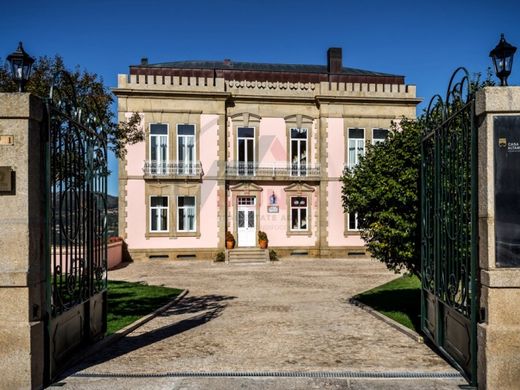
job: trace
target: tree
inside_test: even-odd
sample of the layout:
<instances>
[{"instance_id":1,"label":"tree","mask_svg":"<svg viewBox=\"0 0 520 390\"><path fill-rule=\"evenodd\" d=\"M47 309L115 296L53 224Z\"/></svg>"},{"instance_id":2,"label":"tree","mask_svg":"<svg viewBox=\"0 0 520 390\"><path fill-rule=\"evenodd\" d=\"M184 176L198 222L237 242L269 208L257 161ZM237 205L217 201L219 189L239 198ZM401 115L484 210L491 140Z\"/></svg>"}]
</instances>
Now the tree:
<instances>
[{"instance_id":1,"label":"tree","mask_svg":"<svg viewBox=\"0 0 520 390\"><path fill-rule=\"evenodd\" d=\"M421 119L415 121L404 118L397 124L393 124L389 137L386 141L375 145L367 145L366 155L361 157L358 165L353 170L346 170L343 178L342 199L345 212L358 212L358 225L361 230L361 236L367 244L368 249L373 256L386 264L388 268L397 272L403 269L418 275L420 271L420 226L419 222L420 206L419 174L421 158L420 153L420 137L422 125Z\"/></svg>"},{"instance_id":2,"label":"tree","mask_svg":"<svg viewBox=\"0 0 520 390\"><path fill-rule=\"evenodd\" d=\"M482 82L480 72L470 77L465 69L460 68L455 71L454 76L460 71L461 79L452 84L444 101L437 99L438 95L433 98L429 116L425 113L416 120L402 119L399 124L394 124L389 138L383 143L368 145L366 155L360 158L359 164L352 170L346 170L343 177L342 199L345 212L358 212L358 225L369 250L373 256L386 264L388 268L397 272L404 269L419 276L421 271L420 192L421 134L426 127L432 130L436 128L451 115L461 109L479 89L495 85L489 67L485 78ZM459 131L462 126L458 121L465 120L460 115L452 120L452 131ZM458 148L458 154L463 150Z\"/></svg>"},{"instance_id":3,"label":"tree","mask_svg":"<svg viewBox=\"0 0 520 390\"><path fill-rule=\"evenodd\" d=\"M111 107L114 102L114 96L104 84L102 78L96 74L82 70L77 66L74 70L70 70L65 67L63 60L60 56L50 57L44 56L37 59L33 65L33 72L25 87L26 91L47 99L56 74L66 74L69 79L75 91L68 91L70 95L75 95L86 109L98 117L107 136L109 147L118 158L124 157L126 153L126 145L136 144L144 139L144 134L140 127L141 117L135 112L128 121L116 123L114 116ZM0 92L17 92L17 86L6 68L0 68ZM58 78L58 87L71 88L63 82L64 78Z\"/></svg>"}]
</instances>

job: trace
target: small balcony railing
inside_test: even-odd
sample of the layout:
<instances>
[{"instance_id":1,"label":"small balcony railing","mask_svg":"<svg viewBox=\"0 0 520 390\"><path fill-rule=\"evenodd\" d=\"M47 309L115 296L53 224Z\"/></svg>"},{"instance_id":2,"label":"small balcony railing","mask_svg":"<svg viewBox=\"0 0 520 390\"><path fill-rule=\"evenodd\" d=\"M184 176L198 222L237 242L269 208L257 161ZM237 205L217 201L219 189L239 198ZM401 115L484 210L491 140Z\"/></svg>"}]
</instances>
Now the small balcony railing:
<instances>
[{"instance_id":1,"label":"small balcony railing","mask_svg":"<svg viewBox=\"0 0 520 390\"><path fill-rule=\"evenodd\" d=\"M203 174L202 167L200 161L189 163L177 161L164 162L150 161L145 161L143 170L145 177L178 178L184 178L191 177L200 178Z\"/></svg>"},{"instance_id":2,"label":"small balcony railing","mask_svg":"<svg viewBox=\"0 0 520 390\"><path fill-rule=\"evenodd\" d=\"M226 176L255 177L282 178L280 177L307 178L316 178L320 176L320 168L319 164L293 164L284 162L278 163L262 163L250 162L228 161L226 164Z\"/></svg>"}]
</instances>

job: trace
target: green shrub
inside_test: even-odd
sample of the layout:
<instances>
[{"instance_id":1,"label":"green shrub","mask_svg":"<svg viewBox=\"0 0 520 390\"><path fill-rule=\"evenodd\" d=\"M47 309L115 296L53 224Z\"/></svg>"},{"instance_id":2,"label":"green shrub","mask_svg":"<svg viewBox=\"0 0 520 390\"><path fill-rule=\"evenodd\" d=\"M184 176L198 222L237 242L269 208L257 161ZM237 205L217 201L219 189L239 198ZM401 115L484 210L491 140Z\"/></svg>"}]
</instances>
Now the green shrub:
<instances>
[{"instance_id":1,"label":"green shrub","mask_svg":"<svg viewBox=\"0 0 520 390\"><path fill-rule=\"evenodd\" d=\"M215 258L215 262L224 262L225 260L225 255L223 251L219 251L221 252L218 252Z\"/></svg>"},{"instance_id":2,"label":"green shrub","mask_svg":"<svg viewBox=\"0 0 520 390\"><path fill-rule=\"evenodd\" d=\"M278 261L279 259L278 255L277 255L276 251L271 249L270 251L269 249L269 255L270 261Z\"/></svg>"}]
</instances>

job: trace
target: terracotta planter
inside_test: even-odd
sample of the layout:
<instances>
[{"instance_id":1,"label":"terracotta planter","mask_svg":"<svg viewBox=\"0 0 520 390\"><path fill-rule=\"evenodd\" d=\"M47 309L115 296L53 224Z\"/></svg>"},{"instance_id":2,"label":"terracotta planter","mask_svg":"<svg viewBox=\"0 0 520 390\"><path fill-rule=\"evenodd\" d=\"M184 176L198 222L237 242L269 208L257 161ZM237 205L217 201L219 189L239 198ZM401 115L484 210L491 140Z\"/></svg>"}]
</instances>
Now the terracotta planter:
<instances>
[{"instance_id":1,"label":"terracotta planter","mask_svg":"<svg viewBox=\"0 0 520 390\"><path fill-rule=\"evenodd\" d=\"M259 240L259 244L261 249L266 249L268 246L268 241L264 240Z\"/></svg>"},{"instance_id":2,"label":"terracotta planter","mask_svg":"<svg viewBox=\"0 0 520 390\"><path fill-rule=\"evenodd\" d=\"M235 242L233 241L226 241L226 249L233 249L235 244Z\"/></svg>"}]
</instances>

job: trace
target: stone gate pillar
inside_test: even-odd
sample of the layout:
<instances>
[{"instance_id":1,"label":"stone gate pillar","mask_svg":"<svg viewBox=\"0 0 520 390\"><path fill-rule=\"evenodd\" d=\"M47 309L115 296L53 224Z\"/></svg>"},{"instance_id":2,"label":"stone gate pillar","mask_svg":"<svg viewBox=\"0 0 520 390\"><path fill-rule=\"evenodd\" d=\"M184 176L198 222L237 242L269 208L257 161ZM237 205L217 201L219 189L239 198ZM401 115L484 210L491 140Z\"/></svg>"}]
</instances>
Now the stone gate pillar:
<instances>
[{"instance_id":1,"label":"stone gate pillar","mask_svg":"<svg viewBox=\"0 0 520 390\"><path fill-rule=\"evenodd\" d=\"M44 200L44 160L42 136L43 105L41 100L27 93L0 93L0 368L0 389L42 388L44 374L44 352L45 272L43 252L44 246Z\"/></svg>"},{"instance_id":2,"label":"stone gate pillar","mask_svg":"<svg viewBox=\"0 0 520 390\"><path fill-rule=\"evenodd\" d=\"M520 87L487 87L477 93L476 113L478 117L479 193L479 251L480 275L480 322L478 326L478 387L484 389L520 389Z\"/></svg>"}]
</instances>

